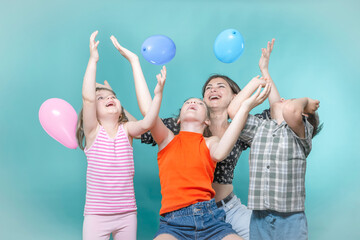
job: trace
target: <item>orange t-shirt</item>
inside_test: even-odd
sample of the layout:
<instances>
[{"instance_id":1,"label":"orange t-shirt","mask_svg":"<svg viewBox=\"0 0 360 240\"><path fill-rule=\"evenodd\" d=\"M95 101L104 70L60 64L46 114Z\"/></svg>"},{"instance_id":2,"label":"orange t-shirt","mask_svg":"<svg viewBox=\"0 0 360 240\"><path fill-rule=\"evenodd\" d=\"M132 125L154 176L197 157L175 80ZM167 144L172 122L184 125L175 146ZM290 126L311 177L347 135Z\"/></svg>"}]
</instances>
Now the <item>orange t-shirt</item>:
<instances>
[{"instance_id":1,"label":"orange t-shirt","mask_svg":"<svg viewBox=\"0 0 360 240\"><path fill-rule=\"evenodd\" d=\"M162 199L161 206L160 215L186 207L196 203L211 200L215 195L212 185L216 163L211 159L209 150L202 134L190 132L181 131L167 146L158 153L158 160Z\"/></svg>"}]
</instances>

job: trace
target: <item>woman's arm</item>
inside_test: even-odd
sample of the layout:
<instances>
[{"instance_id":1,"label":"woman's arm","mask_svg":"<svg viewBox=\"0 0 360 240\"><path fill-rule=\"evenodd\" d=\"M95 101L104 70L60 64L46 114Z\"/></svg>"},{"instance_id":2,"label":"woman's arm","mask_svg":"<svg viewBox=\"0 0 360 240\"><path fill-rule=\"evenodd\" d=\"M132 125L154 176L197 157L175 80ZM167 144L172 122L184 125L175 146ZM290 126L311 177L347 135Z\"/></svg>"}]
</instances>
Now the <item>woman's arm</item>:
<instances>
[{"instance_id":1,"label":"woman's arm","mask_svg":"<svg viewBox=\"0 0 360 240\"><path fill-rule=\"evenodd\" d=\"M260 86L264 87L266 84L265 78L257 76L250 80L250 81L235 97L231 102L228 107L228 114L231 119L233 119L240 108L243 102L251 96L254 92Z\"/></svg>"},{"instance_id":2,"label":"woman's arm","mask_svg":"<svg viewBox=\"0 0 360 240\"><path fill-rule=\"evenodd\" d=\"M237 112L231 123L220 140L216 139L210 143L212 144L209 146L211 158L215 161L222 161L229 154L235 143L239 137L241 131L244 127L249 113L252 109L263 102L269 95L271 88L271 84L267 83L263 91L261 92L262 86L259 86L255 94L254 94L243 102L240 108Z\"/></svg>"}]
</instances>

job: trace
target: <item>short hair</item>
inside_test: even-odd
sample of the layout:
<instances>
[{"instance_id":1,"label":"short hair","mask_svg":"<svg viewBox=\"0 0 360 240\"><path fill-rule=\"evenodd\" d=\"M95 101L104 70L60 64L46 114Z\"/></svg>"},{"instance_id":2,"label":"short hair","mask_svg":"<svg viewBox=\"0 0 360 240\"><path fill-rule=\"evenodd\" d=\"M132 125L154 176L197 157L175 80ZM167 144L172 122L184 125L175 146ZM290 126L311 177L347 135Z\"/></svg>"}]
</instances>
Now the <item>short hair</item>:
<instances>
[{"instance_id":1,"label":"short hair","mask_svg":"<svg viewBox=\"0 0 360 240\"><path fill-rule=\"evenodd\" d=\"M321 131L323 127L323 123L320 124L319 116L317 112L313 113L315 114L308 114L308 115L307 119L309 123L313 126L313 130L312 137L313 138Z\"/></svg>"},{"instance_id":2,"label":"short hair","mask_svg":"<svg viewBox=\"0 0 360 240\"><path fill-rule=\"evenodd\" d=\"M204 84L202 88L202 95L204 98L204 92L205 94L206 87L211 80L215 78L221 78L225 80L229 85L234 95L240 92L241 90L237 83L227 76L218 74L214 74L210 76Z\"/></svg>"}]
</instances>

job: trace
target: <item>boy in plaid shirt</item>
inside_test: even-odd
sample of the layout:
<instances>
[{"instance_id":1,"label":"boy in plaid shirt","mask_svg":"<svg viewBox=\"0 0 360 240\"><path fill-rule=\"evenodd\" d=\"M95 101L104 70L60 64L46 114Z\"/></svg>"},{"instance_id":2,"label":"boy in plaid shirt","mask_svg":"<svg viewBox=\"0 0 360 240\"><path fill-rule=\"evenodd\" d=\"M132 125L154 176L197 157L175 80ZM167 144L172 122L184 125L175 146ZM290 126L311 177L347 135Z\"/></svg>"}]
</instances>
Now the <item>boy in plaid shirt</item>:
<instances>
[{"instance_id":1,"label":"boy in plaid shirt","mask_svg":"<svg viewBox=\"0 0 360 240\"><path fill-rule=\"evenodd\" d=\"M261 239L292 240L307 239L307 223L304 211L306 159L311 150L313 137L321 130L322 124L319 128L319 119L316 111L319 107L319 101L308 98L302 98L286 100L281 98L269 74L266 70L263 74L267 81L272 82L271 92L269 97L271 118L267 117L260 119L249 114L246 124L239 137L251 147L249 159L249 185L248 208L253 210L250 225L250 239L257 240ZM254 78L236 97L229 107L229 115L232 109L237 109L242 103L242 99L247 98L252 89L266 83L262 79ZM268 48L263 50L261 63L267 65L274 41L268 43Z\"/></svg>"}]
</instances>

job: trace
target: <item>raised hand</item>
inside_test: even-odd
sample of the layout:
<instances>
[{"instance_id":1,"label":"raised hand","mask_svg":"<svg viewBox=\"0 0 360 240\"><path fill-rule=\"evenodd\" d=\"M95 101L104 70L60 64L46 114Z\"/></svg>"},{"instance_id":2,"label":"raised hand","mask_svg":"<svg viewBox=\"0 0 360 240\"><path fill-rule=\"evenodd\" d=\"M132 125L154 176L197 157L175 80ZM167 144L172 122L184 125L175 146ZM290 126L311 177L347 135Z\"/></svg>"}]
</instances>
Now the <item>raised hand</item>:
<instances>
[{"instance_id":1,"label":"raised hand","mask_svg":"<svg viewBox=\"0 0 360 240\"><path fill-rule=\"evenodd\" d=\"M261 57L259 61L259 67L262 73L264 70L268 70L269 60L274 44L275 39L271 39L273 40L267 44L267 48L262 48L262 53Z\"/></svg>"},{"instance_id":2,"label":"raised hand","mask_svg":"<svg viewBox=\"0 0 360 240\"><path fill-rule=\"evenodd\" d=\"M138 56L132 52L120 45L115 37L112 35L110 38L113 44L118 51L130 62L132 62L134 60L138 60Z\"/></svg>"},{"instance_id":3,"label":"raised hand","mask_svg":"<svg viewBox=\"0 0 360 240\"><path fill-rule=\"evenodd\" d=\"M156 76L158 82L155 88L154 93L155 95L160 94L162 94L166 78L166 68L164 65L162 69L161 68L161 73L157 75Z\"/></svg>"},{"instance_id":4,"label":"raised hand","mask_svg":"<svg viewBox=\"0 0 360 240\"><path fill-rule=\"evenodd\" d=\"M307 114L313 114L318 110L320 102L319 100L313 100L315 99L308 98L308 102L305 108L304 109L304 113Z\"/></svg>"},{"instance_id":5,"label":"raised hand","mask_svg":"<svg viewBox=\"0 0 360 240\"><path fill-rule=\"evenodd\" d=\"M250 110L262 103L267 99L271 91L271 83L266 83L265 87L261 93L261 90L262 86L259 86L256 92L250 97L243 102L242 106L246 107Z\"/></svg>"},{"instance_id":6,"label":"raised hand","mask_svg":"<svg viewBox=\"0 0 360 240\"><path fill-rule=\"evenodd\" d=\"M258 86L265 87L266 83L267 83L267 79L264 77L260 77L259 75L255 77L250 80L251 84L255 84L253 85L257 87L256 88L260 87Z\"/></svg>"},{"instance_id":7,"label":"raised hand","mask_svg":"<svg viewBox=\"0 0 360 240\"><path fill-rule=\"evenodd\" d=\"M107 80L104 80L104 84L96 83L96 87L99 88L106 88L112 90L111 86L110 85Z\"/></svg>"},{"instance_id":8,"label":"raised hand","mask_svg":"<svg viewBox=\"0 0 360 240\"><path fill-rule=\"evenodd\" d=\"M90 52L90 59L92 59L96 61L96 63L99 59L99 55L97 47L98 47L99 43L99 41L95 41L95 39L98 33L98 31L95 31L91 34L90 39L90 46L89 44Z\"/></svg>"}]
</instances>

